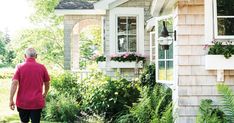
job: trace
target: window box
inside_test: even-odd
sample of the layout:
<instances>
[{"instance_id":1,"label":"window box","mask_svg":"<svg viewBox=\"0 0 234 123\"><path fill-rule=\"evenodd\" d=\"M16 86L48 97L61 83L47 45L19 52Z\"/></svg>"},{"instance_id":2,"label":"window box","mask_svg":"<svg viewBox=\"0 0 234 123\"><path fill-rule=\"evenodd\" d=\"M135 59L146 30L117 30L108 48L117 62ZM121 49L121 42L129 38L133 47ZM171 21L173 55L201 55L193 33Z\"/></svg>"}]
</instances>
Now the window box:
<instances>
[{"instance_id":1,"label":"window box","mask_svg":"<svg viewBox=\"0 0 234 123\"><path fill-rule=\"evenodd\" d=\"M106 62L104 61L100 62L98 62L98 68L103 69L107 68L106 67Z\"/></svg>"},{"instance_id":2,"label":"window box","mask_svg":"<svg viewBox=\"0 0 234 123\"><path fill-rule=\"evenodd\" d=\"M228 59L223 56L225 55L206 55L205 68L208 70L233 70L234 68L234 58L233 56L229 58Z\"/></svg>"},{"instance_id":3,"label":"window box","mask_svg":"<svg viewBox=\"0 0 234 123\"><path fill-rule=\"evenodd\" d=\"M224 70L233 70L234 68L234 58L233 56L229 58L228 59L223 56L225 55L206 55L205 58L206 62L205 60L205 69L210 70L217 70L217 81L219 82L223 82L224 80Z\"/></svg>"},{"instance_id":4,"label":"window box","mask_svg":"<svg viewBox=\"0 0 234 123\"><path fill-rule=\"evenodd\" d=\"M113 68L143 68L143 62L142 61L138 62L133 61L131 62L126 62L128 61L124 62L112 61L110 61L110 67Z\"/></svg>"}]
</instances>

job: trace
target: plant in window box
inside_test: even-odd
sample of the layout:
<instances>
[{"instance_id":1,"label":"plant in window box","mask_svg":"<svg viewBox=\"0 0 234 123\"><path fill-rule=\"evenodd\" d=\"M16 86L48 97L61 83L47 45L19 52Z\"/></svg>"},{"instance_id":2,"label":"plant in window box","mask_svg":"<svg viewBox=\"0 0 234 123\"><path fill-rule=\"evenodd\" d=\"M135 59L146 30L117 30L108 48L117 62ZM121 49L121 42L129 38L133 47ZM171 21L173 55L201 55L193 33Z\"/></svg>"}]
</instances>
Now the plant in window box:
<instances>
[{"instance_id":1,"label":"plant in window box","mask_svg":"<svg viewBox=\"0 0 234 123\"><path fill-rule=\"evenodd\" d=\"M143 62L145 61L145 57L140 54L130 53L124 53L126 54L116 55L112 55L110 61L111 59L111 67L114 68L142 68L143 66Z\"/></svg>"},{"instance_id":2,"label":"plant in window box","mask_svg":"<svg viewBox=\"0 0 234 123\"><path fill-rule=\"evenodd\" d=\"M217 73L218 76L217 77L218 80L222 81L224 80L223 76L224 78L223 70L233 70L234 68L234 57L231 56L234 54L234 46L231 41L226 42L226 44L223 43L225 42L222 42L215 41L211 43L215 44L210 46L206 45L205 48L205 50L208 46L208 55L206 55L206 59L205 64L206 69L211 70L218 70Z\"/></svg>"},{"instance_id":3,"label":"plant in window box","mask_svg":"<svg viewBox=\"0 0 234 123\"><path fill-rule=\"evenodd\" d=\"M106 66L106 57L103 55L99 56L97 56L96 55L95 60L98 64L98 67L101 68L105 68Z\"/></svg>"}]
</instances>

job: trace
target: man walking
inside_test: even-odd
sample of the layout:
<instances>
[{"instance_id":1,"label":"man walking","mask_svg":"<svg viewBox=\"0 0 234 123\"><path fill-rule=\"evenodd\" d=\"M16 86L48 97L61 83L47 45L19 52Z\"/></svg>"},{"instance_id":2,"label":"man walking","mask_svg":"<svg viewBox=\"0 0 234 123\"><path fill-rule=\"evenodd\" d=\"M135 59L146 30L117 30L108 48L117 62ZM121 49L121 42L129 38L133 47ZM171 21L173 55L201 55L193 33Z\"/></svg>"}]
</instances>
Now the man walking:
<instances>
[{"instance_id":1,"label":"man walking","mask_svg":"<svg viewBox=\"0 0 234 123\"><path fill-rule=\"evenodd\" d=\"M18 87L18 91L16 101L17 110L18 110L20 118L22 123L28 123L31 118L31 123L40 123L41 112L43 107L45 106L45 98L48 92L49 88L49 83L50 79L47 70L43 65L36 62L37 54L34 48L27 48L25 51L25 62L21 63L22 64L17 65L15 74L14 75L12 81L11 89L10 94L10 101L9 105L12 110L16 109L15 108L15 104L13 100L15 93ZM43 90L43 84L44 86L44 93Z\"/></svg>"}]
</instances>

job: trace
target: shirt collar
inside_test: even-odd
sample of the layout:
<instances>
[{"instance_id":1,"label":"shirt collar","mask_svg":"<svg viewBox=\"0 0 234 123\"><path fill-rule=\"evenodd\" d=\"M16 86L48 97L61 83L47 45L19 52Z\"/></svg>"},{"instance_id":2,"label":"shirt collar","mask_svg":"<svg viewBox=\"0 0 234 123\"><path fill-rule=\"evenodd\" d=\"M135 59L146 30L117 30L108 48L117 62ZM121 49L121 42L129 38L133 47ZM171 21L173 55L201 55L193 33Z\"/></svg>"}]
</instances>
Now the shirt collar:
<instances>
[{"instance_id":1,"label":"shirt collar","mask_svg":"<svg viewBox=\"0 0 234 123\"><path fill-rule=\"evenodd\" d=\"M35 58L26 58L26 62L35 62L36 61Z\"/></svg>"}]
</instances>

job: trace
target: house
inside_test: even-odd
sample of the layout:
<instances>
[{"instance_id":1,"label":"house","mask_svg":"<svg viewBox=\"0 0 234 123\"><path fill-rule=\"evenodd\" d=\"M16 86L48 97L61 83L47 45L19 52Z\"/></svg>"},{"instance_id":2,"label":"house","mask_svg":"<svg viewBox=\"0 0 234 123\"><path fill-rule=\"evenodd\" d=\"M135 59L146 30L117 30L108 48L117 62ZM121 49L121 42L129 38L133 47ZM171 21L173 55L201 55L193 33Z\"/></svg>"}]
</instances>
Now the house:
<instances>
[{"instance_id":1,"label":"house","mask_svg":"<svg viewBox=\"0 0 234 123\"><path fill-rule=\"evenodd\" d=\"M168 84L173 90L173 99L177 123L195 123L199 104L201 99L213 99L217 105L219 95L216 88L217 81L225 81L225 84L232 86L234 85L234 72L229 68L209 67L209 65L217 62L206 59L207 51L203 49L205 44L212 45L212 40L219 40L224 41L233 39L234 32L233 27L234 26L232 8L234 1L220 0L101 0L95 3L66 0L61 2L56 9L56 13L64 16L65 52L65 69L77 68L76 63L79 55L78 46L79 42L77 36L81 27L88 24L97 24L103 27L102 31L104 53L108 58L113 54L120 54L126 52L134 52L149 55L149 61L156 64L157 82ZM123 73L134 73L135 69L140 67L127 68L113 67L109 60L107 60L106 67L106 71L110 74L115 70L119 70ZM171 38L162 37L161 31L165 31L166 27ZM160 48L165 46L165 41L169 46L167 50ZM162 25L165 21L165 26Z\"/></svg>"}]
</instances>

